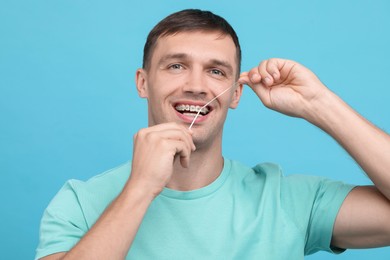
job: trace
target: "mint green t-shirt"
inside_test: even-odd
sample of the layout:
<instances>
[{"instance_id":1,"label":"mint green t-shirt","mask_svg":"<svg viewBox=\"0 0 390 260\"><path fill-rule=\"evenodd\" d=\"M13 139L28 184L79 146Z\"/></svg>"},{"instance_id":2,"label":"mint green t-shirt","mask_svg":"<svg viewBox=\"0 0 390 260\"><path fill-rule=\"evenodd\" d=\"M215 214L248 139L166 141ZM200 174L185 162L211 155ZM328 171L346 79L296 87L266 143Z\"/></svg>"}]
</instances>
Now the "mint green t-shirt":
<instances>
[{"instance_id":1,"label":"mint green t-shirt","mask_svg":"<svg viewBox=\"0 0 390 260\"><path fill-rule=\"evenodd\" d=\"M332 252L330 244L334 222L341 204L353 186L318 177L299 175L283 176L280 169L277 165L266 163L250 168L238 162L225 159L223 171L213 183L200 189L186 192L172 190L167 188L152 202L144 218L126 259L274 259L303 259L304 255L311 254L321 250ZM119 194L130 174L131 164L127 163L84 182L75 180L68 181L51 202L43 215L40 232L40 241L36 255L37 259L56 252L69 251L92 226L112 200Z\"/></svg>"}]
</instances>

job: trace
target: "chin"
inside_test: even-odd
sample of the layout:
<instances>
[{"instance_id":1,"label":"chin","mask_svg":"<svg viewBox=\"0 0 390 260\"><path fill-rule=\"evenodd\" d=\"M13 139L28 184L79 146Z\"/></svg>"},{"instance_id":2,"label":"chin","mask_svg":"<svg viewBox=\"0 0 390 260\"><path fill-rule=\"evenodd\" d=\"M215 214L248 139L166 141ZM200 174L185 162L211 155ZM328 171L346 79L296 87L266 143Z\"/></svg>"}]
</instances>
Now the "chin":
<instances>
[{"instance_id":1,"label":"chin","mask_svg":"<svg viewBox=\"0 0 390 260\"><path fill-rule=\"evenodd\" d=\"M195 129L193 136L193 141L197 149L204 148L216 145L220 145L221 143L221 139L222 139L221 135L215 134L213 132L209 133L211 132L197 131Z\"/></svg>"}]
</instances>

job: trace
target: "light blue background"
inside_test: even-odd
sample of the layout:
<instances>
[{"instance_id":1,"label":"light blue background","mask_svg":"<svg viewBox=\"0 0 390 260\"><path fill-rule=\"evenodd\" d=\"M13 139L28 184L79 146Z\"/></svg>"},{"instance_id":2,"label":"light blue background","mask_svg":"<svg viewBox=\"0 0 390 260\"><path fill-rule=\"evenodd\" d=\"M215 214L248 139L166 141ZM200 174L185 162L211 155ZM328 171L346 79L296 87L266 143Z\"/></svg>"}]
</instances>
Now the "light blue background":
<instances>
[{"instance_id":1,"label":"light blue background","mask_svg":"<svg viewBox=\"0 0 390 260\"><path fill-rule=\"evenodd\" d=\"M265 58L280 57L297 60L313 70L326 85L362 114L384 130L390 130L389 78L390 62L390 2L386 0L378 1L313 1L261 1L257 0L223 1L210 0L96 1L79 0L33 1L2 0L0 6L0 155L1 241L0 245L1 259L32 259L38 240L38 228L42 212L51 199L67 179L74 178L85 180L94 175L131 159L133 134L147 123L146 101L138 98L134 85L134 71L141 66L143 45L148 31L161 19L172 12L187 8L198 8L211 10L225 17L235 28L240 38L243 51L243 70L248 70ZM263 161L272 161L281 164L286 174L297 173L320 175L356 184L368 184L368 180L359 168L338 144L320 130L299 119L289 118L265 109L247 87L239 108L231 113L226 123L224 153L226 157L240 160L250 165ZM350 250L340 256L333 256L327 253L319 253L306 259L390 259L390 248L364 250Z\"/></svg>"}]
</instances>

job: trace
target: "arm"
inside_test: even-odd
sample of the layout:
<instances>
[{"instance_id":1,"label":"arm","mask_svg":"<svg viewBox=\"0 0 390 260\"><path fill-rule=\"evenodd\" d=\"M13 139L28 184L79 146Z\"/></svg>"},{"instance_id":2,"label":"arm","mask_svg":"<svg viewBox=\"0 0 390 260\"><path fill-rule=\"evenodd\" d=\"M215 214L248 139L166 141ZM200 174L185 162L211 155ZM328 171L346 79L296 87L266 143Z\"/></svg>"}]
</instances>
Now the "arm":
<instances>
[{"instance_id":1,"label":"arm","mask_svg":"<svg viewBox=\"0 0 390 260\"><path fill-rule=\"evenodd\" d=\"M180 159L182 166L187 168L191 152L195 149L190 131L183 127L172 123L159 125L142 130L137 133L134 138L134 152L131 172L131 176L122 191L101 216L94 225L74 247L67 253L63 252L47 256L41 259L47 260L54 259L124 259L127 254L145 214L150 204L157 195L161 192L168 182L173 171L173 163L176 158Z\"/></svg>"},{"instance_id":2,"label":"arm","mask_svg":"<svg viewBox=\"0 0 390 260\"><path fill-rule=\"evenodd\" d=\"M328 133L342 145L345 150L349 153L368 175L375 185L382 193L386 198L390 200L390 136L372 124L361 116L333 93L328 90L311 108L312 113L308 118L313 123Z\"/></svg>"},{"instance_id":3,"label":"arm","mask_svg":"<svg viewBox=\"0 0 390 260\"><path fill-rule=\"evenodd\" d=\"M293 61L278 59L271 59L262 62L259 66L241 74L240 82L249 85L259 97L265 106L269 108L291 116L301 117L314 124L325 131L341 144L363 169L374 183L376 187L357 187L350 193L344 202L337 217L334 229L332 245L343 248L351 248L372 247L390 245L390 185L390 136L373 125L362 117L322 84L318 78L308 69Z\"/></svg>"},{"instance_id":4,"label":"arm","mask_svg":"<svg viewBox=\"0 0 390 260\"><path fill-rule=\"evenodd\" d=\"M332 244L341 248L362 248L384 246L390 245L390 136L373 125L357 113L333 93L327 92L328 97L321 100L313 109L316 109L313 117L312 122L327 132L342 145L368 175L375 185L375 187L357 187L349 194L342 206L336 219L333 235Z\"/></svg>"}]
</instances>

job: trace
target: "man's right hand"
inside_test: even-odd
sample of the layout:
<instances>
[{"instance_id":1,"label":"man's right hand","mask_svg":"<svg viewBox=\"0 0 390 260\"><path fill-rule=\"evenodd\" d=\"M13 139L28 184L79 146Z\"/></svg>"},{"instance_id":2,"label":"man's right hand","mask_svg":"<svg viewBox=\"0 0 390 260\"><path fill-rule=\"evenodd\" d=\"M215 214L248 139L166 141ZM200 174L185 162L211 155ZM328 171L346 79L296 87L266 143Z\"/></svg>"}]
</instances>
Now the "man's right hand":
<instances>
[{"instance_id":1,"label":"man's right hand","mask_svg":"<svg viewBox=\"0 0 390 260\"><path fill-rule=\"evenodd\" d=\"M186 168L189 166L191 153L196 150L192 138L192 132L185 127L174 123L166 123L139 130L134 136L134 144L132 166L131 175L128 184L134 187L142 187L145 191L150 191L153 198L157 196L169 182L173 172L174 163L178 158L182 167Z\"/></svg>"}]
</instances>

